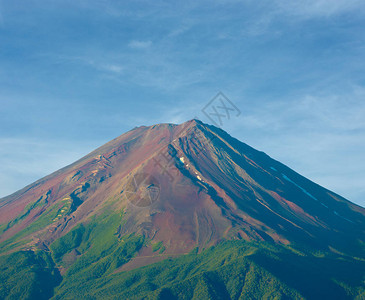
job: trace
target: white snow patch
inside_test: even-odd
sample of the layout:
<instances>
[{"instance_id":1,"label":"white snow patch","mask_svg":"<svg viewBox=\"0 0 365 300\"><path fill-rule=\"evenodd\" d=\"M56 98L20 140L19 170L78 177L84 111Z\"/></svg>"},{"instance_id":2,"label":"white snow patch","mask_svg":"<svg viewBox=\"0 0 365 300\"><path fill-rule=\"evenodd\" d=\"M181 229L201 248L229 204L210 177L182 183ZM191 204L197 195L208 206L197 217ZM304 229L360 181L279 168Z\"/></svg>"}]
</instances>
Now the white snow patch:
<instances>
[{"instance_id":1,"label":"white snow patch","mask_svg":"<svg viewBox=\"0 0 365 300\"><path fill-rule=\"evenodd\" d=\"M197 174L197 179L201 181L201 177L198 175Z\"/></svg>"},{"instance_id":2,"label":"white snow patch","mask_svg":"<svg viewBox=\"0 0 365 300\"><path fill-rule=\"evenodd\" d=\"M310 197L315 200L318 201L318 199L316 198L303 188L299 185L293 181L284 174L282 174L283 178L288 181L295 185L296 186L300 189L303 191L301 192L303 192Z\"/></svg>"},{"instance_id":3,"label":"white snow patch","mask_svg":"<svg viewBox=\"0 0 365 300\"><path fill-rule=\"evenodd\" d=\"M184 162L184 157L180 157L180 160L183 164Z\"/></svg>"}]
</instances>

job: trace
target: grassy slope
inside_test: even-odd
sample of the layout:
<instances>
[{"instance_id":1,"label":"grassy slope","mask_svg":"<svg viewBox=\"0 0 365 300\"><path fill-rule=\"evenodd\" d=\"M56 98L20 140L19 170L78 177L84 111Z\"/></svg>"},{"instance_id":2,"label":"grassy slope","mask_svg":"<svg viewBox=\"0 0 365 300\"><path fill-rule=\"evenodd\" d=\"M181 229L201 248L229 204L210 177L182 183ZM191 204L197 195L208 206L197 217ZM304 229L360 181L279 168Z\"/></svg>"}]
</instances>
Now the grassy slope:
<instances>
[{"instance_id":1,"label":"grassy slope","mask_svg":"<svg viewBox=\"0 0 365 300\"><path fill-rule=\"evenodd\" d=\"M177 258L172 258L141 268L127 272L116 272L119 267L131 259L140 248L149 242L137 235L118 237L118 228L124 224L120 214L110 213L95 218L87 223L78 226L50 246L51 253L24 251L0 257L0 298L16 299L21 298L45 299L53 295L54 299L97 298L134 299L260 299L313 298L341 299L352 298L365 292L364 279L365 262L327 254L315 255L309 253L303 254L281 246L241 241L225 241L198 254L194 252ZM161 243L151 244L156 252L164 248ZM59 269L67 269L61 279L55 264Z\"/></svg>"},{"instance_id":2,"label":"grassy slope","mask_svg":"<svg viewBox=\"0 0 365 300\"><path fill-rule=\"evenodd\" d=\"M238 299L278 298L301 298L297 292L282 283L268 272L247 258L255 251L255 247L246 243L233 243L227 242L198 254L193 253L174 259L168 259L152 265L128 272L113 274L88 283L76 282L68 283L58 290L55 299L65 298L74 296L79 297L83 296L89 298L142 299L225 299L229 298Z\"/></svg>"},{"instance_id":3,"label":"grassy slope","mask_svg":"<svg viewBox=\"0 0 365 300\"><path fill-rule=\"evenodd\" d=\"M86 282L81 278L73 277L71 281L65 276L63 285L57 291L55 299L78 297L95 298L134 299L282 299L292 298L327 299L352 299L357 295L364 292L364 277L365 263L339 257L318 257L311 255L301 255L283 247L237 241L231 241L222 243L206 250L199 254L192 253L175 259L168 259L158 263L131 271L114 274L111 272L105 276Z\"/></svg>"},{"instance_id":4,"label":"grassy slope","mask_svg":"<svg viewBox=\"0 0 365 300\"><path fill-rule=\"evenodd\" d=\"M52 259L47 253L42 252L23 251L0 257L0 299L47 299L52 296L54 287L60 283L61 279L57 269L55 269Z\"/></svg>"}]
</instances>

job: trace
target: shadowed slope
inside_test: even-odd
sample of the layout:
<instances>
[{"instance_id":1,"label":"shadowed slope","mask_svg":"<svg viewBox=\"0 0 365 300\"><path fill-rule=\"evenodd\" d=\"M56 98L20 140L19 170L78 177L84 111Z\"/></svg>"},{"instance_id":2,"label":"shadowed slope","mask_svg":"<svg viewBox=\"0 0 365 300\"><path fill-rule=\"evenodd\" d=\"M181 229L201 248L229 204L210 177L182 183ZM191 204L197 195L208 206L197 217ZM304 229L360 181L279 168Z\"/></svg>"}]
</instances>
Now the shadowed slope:
<instances>
[{"instance_id":1,"label":"shadowed slope","mask_svg":"<svg viewBox=\"0 0 365 300\"><path fill-rule=\"evenodd\" d=\"M365 225L365 209L308 180L270 157L233 138L220 129L195 120L180 125L164 124L136 128L111 141L72 164L7 197L0 199L0 298L10 297L31 299L75 297L110 298L188 299L291 298L351 298L364 295ZM24 280L18 279L26 273L31 275Z\"/></svg>"},{"instance_id":2,"label":"shadowed slope","mask_svg":"<svg viewBox=\"0 0 365 300\"><path fill-rule=\"evenodd\" d=\"M68 232L71 228L95 215L99 215L107 207L125 210L125 224L119 230L119 235L135 233L141 234L152 240L164 242L166 253L185 253L197 246L202 247L212 245L224 238L272 241L283 244L293 243L305 247L337 251L363 257L363 249L365 226L364 209L323 188L308 180L266 155L233 138L220 129L192 120L181 125L163 124L147 127L138 127L109 142L73 164L42 179L22 190L0 201L1 238L4 251L19 247L38 248L46 247L54 240ZM134 195L127 194L133 186L134 176L145 176L144 185L156 188L157 198L149 206L134 203L134 197L141 197L140 191ZM145 188L144 193L150 192Z\"/></svg>"}]
</instances>

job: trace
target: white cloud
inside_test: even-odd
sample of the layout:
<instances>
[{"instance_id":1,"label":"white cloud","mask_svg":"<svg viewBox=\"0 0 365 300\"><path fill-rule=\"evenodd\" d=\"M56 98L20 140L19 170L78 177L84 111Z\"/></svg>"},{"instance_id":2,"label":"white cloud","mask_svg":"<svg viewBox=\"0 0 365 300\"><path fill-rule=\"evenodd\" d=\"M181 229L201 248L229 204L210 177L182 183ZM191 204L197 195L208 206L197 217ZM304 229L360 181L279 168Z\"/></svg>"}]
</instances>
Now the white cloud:
<instances>
[{"instance_id":1,"label":"white cloud","mask_svg":"<svg viewBox=\"0 0 365 300\"><path fill-rule=\"evenodd\" d=\"M115 64L106 64L104 65L100 65L101 69L114 73L121 73L123 71L123 67L119 65Z\"/></svg>"},{"instance_id":2,"label":"white cloud","mask_svg":"<svg viewBox=\"0 0 365 300\"><path fill-rule=\"evenodd\" d=\"M81 56L59 55L51 53L44 53L39 56L49 57L54 58L59 64L76 63L85 66L91 67L97 70L105 72L119 74L124 71L124 66L117 62L116 58L105 58L101 60L94 56L86 56L88 55Z\"/></svg>"},{"instance_id":3,"label":"white cloud","mask_svg":"<svg viewBox=\"0 0 365 300\"><path fill-rule=\"evenodd\" d=\"M149 48L152 44L152 42L150 40L146 41L137 40L133 40L129 42L128 47L132 48L133 49L144 49Z\"/></svg>"},{"instance_id":4,"label":"white cloud","mask_svg":"<svg viewBox=\"0 0 365 300\"><path fill-rule=\"evenodd\" d=\"M274 2L281 12L298 17L306 18L319 17L328 17L345 13L352 12L364 13L365 3L361 0L279 0Z\"/></svg>"},{"instance_id":5,"label":"white cloud","mask_svg":"<svg viewBox=\"0 0 365 300\"><path fill-rule=\"evenodd\" d=\"M197 24L197 21L191 18L184 20L174 28L173 28L167 36L170 38L177 37L187 32L192 29L193 26Z\"/></svg>"}]
</instances>

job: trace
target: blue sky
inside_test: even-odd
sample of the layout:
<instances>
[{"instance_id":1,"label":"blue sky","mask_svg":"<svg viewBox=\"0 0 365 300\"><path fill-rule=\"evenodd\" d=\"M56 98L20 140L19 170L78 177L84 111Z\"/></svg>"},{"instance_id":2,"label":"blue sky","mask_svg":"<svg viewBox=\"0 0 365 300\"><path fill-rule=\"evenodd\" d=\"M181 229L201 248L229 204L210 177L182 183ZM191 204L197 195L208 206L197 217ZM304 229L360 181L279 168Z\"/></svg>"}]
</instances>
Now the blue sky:
<instances>
[{"instance_id":1,"label":"blue sky","mask_svg":"<svg viewBox=\"0 0 365 300\"><path fill-rule=\"evenodd\" d=\"M220 90L241 110L241 115L225 121L222 127L232 135L291 167L303 175L365 207L365 2L353 0L215 1L79 1L0 0L0 197L9 194L41 177L70 163L111 139L136 126L165 122L181 123L196 116L204 121L209 122L201 110Z\"/></svg>"}]
</instances>

